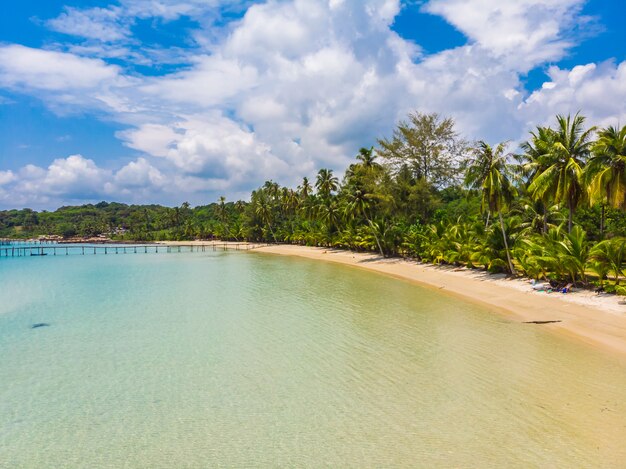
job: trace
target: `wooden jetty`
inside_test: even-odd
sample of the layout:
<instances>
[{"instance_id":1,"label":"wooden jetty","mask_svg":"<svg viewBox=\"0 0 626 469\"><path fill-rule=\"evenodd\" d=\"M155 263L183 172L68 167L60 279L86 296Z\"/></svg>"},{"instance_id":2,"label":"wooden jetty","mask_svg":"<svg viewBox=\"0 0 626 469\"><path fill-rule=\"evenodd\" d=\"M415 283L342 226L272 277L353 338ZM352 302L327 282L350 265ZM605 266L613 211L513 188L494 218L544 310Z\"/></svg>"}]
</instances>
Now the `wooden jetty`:
<instances>
[{"instance_id":1,"label":"wooden jetty","mask_svg":"<svg viewBox=\"0 0 626 469\"><path fill-rule=\"evenodd\" d=\"M116 245L47 245L42 244L36 245L0 246L0 258L18 257L70 255L123 254L148 254L193 252L222 251L232 250L245 251L253 249L261 245L245 243L219 243L214 242L205 244L180 244L170 245L166 244Z\"/></svg>"}]
</instances>

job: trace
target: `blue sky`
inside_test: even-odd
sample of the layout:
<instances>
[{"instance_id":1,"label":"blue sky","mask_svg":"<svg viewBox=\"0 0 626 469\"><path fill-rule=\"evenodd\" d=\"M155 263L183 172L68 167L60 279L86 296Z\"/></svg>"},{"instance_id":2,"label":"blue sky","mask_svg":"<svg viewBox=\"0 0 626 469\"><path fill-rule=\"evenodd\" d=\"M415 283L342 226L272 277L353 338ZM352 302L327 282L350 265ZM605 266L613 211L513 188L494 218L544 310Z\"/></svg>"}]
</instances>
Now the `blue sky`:
<instances>
[{"instance_id":1,"label":"blue sky","mask_svg":"<svg viewBox=\"0 0 626 469\"><path fill-rule=\"evenodd\" d=\"M322 166L342 171L360 147L372 145L410 111L437 112L454 117L461 132L469 139L520 141L531 126L550 123L556 113L583 111L591 124L610 125L626 123L626 31L620 24L626 14L626 4L620 0L274 0L173 0L47 1L16 2L0 16L0 209L27 206L39 209L100 200L204 204L224 195L231 199L246 198L249 191L269 178L292 186Z\"/></svg>"}]
</instances>

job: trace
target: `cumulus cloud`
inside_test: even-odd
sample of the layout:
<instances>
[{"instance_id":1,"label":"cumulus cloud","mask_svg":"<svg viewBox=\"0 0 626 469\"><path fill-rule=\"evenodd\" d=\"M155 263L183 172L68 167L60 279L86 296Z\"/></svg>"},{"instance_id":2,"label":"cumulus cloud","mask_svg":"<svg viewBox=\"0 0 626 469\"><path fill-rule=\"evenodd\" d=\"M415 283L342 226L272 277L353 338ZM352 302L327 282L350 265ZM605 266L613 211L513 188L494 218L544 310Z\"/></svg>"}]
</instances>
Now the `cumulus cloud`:
<instances>
[{"instance_id":1,"label":"cumulus cloud","mask_svg":"<svg viewBox=\"0 0 626 469\"><path fill-rule=\"evenodd\" d=\"M498 0L431 0L422 7L427 12L443 16L450 23L456 27L477 44L492 52L501 59L508 61L508 65L522 71L526 71L539 64L560 59L573 44L573 37L568 33L579 22L588 20L578 16L586 0L518 0L509 2Z\"/></svg>"},{"instance_id":2,"label":"cumulus cloud","mask_svg":"<svg viewBox=\"0 0 626 469\"><path fill-rule=\"evenodd\" d=\"M593 63L577 66L569 70L553 66L547 71L550 78L539 90L534 91L526 101L519 106L520 110L529 120L536 116L548 116L558 113L565 114L583 111L592 123L603 126L622 124L626 124L626 61L616 64L611 61L598 64Z\"/></svg>"},{"instance_id":3,"label":"cumulus cloud","mask_svg":"<svg viewBox=\"0 0 626 469\"><path fill-rule=\"evenodd\" d=\"M205 190L215 189L230 185L236 187L249 182L257 183L265 177L272 177L288 171L288 165L271 153L270 148L257 140L254 133L238 125L231 120L216 114L211 116L196 116L171 125L147 124L119 134L129 147L165 159L186 175L200 175L209 178L209 185Z\"/></svg>"},{"instance_id":4,"label":"cumulus cloud","mask_svg":"<svg viewBox=\"0 0 626 469\"><path fill-rule=\"evenodd\" d=\"M7 171L0 171L0 186L5 185L15 180L15 176L13 172L9 170Z\"/></svg>"},{"instance_id":5,"label":"cumulus cloud","mask_svg":"<svg viewBox=\"0 0 626 469\"><path fill-rule=\"evenodd\" d=\"M300 0L255 2L244 0L123 0L108 8L68 9L47 24L53 29L84 38L83 42L55 45L56 51L13 45L0 46L0 87L38 95L54 109L60 104L86 112L98 112L127 127L115 135L140 157L120 168L106 171L82 156L56 160L48 168L24 167L4 186L58 198L87 191L80 181L89 180L102 196L146 199L157 194L236 194L244 193L269 178L291 185L321 166L343 169L361 146L373 144L376 137L385 135L410 111L437 112L454 117L465 136L495 141L519 138L530 125L572 108L585 110L596 123L625 117L624 64L589 64L568 70L552 67L544 87L527 96L519 77L534 67L561 59L578 39L571 33L582 20L579 12L585 0L520 0L512 3L495 0L430 0L421 7L428 13L440 15L469 38L466 45L426 56L419 47L396 34L390 27L401 8L400 0ZM132 33L136 20L148 18L165 23L183 17L193 18L198 26L188 35L194 46L185 50L139 51ZM143 76L135 70L136 63L185 63L170 73ZM226 8L245 8L245 14L218 27L213 23ZM121 65L110 65L103 59L112 57Z\"/></svg>"},{"instance_id":6,"label":"cumulus cloud","mask_svg":"<svg viewBox=\"0 0 626 469\"><path fill-rule=\"evenodd\" d=\"M76 89L82 90L96 87L101 83L114 81L119 75L119 67L107 64L101 60L81 57L71 54L32 48L14 44L10 45L0 46L0 86L7 87L22 87L34 89L61 92Z\"/></svg>"},{"instance_id":7,"label":"cumulus cloud","mask_svg":"<svg viewBox=\"0 0 626 469\"><path fill-rule=\"evenodd\" d=\"M65 158L57 158L49 166L44 168L29 163L16 171L0 171L0 203L18 203L22 206L29 206L35 208L47 207L71 202L98 201L105 199L112 199L139 202L165 194L187 194L200 189L202 184L206 184L206 180L196 177L192 188L188 187L185 180L177 176L168 177L144 158L139 158L128 163L116 171L100 167L93 160L80 155L71 155Z\"/></svg>"}]
</instances>

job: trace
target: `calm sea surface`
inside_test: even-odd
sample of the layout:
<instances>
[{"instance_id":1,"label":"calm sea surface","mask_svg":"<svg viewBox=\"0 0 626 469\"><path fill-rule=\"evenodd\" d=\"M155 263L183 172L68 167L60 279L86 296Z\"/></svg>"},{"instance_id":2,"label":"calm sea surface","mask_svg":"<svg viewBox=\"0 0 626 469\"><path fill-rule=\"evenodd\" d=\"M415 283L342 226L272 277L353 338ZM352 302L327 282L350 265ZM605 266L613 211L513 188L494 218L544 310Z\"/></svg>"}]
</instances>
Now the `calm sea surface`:
<instances>
[{"instance_id":1,"label":"calm sea surface","mask_svg":"<svg viewBox=\"0 0 626 469\"><path fill-rule=\"evenodd\" d=\"M36 257L0 259L0 468L244 467L626 467L626 364L618 359L546 332L542 327L520 324L467 303L403 282L359 270L318 262L245 252Z\"/></svg>"}]
</instances>

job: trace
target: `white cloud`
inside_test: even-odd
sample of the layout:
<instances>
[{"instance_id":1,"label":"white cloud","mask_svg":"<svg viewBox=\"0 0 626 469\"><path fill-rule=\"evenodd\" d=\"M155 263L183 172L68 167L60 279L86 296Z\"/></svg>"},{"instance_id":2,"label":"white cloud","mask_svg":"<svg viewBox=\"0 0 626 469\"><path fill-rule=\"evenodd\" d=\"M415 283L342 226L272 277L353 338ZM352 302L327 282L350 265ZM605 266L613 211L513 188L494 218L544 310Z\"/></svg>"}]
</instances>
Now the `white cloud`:
<instances>
[{"instance_id":1,"label":"white cloud","mask_svg":"<svg viewBox=\"0 0 626 469\"><path fill-rule=\"evenodd\" d=\"M161 172L150 164L145 158L140 158L135 161L129 163L123 167L115 174L114 181L119 186L127 188L150 187L162 187L166 179Z\"/></svg>"},{"instance_id":2,"label":"white cloud","mask_svg":"<svg viewBox=\"0 0 626 469\"><path fill-rule=\"evenodd\" d=\"M88 198L92 194L98 194L109 175L108 172L98 167L93 160L84 158L82 155L72 155L64 159L57 159L48 167L43 180L39 181L44 192L54 195L67 194L79 194Z\"/></svg>"},{"instance_id":3,"label":"white cloud","mask_svg":"<svg viewBox=\"0 0 626 469\"><path fill-rule=\"evenodd\" d=\"M570 70L551 67L548 72L550 79L542 88L533 92L526 102L521 104L519 110L529 122L534 119L535 124L547 124L547 118L557 113L563 114L574 113L580 111L589 118L589 123L604 126L622 124L626 124L626 61L619 64L610 61L599 64L589 64L576 66ZM538 117L543 121L537 122Z\"/></svg>"},{"instance_id":4,"label":"white cloud","mask_svg":"<svg viewBox=\"0 0 626 469\"><path fill-rule=\"evenodd\" d=\"M187 109L198 106L202 109L226 103L235 96L255 86L257 77L255 68L244 64L215 55L216 56L202 56L195 59L195 66L191 70L175 73L166 77L146 80L146 84L140 87L139 90L152 97L160 100L164 99L175 105L180 105Z\"/></svg>"},{"instance_id":5,"label":"white cloud","mask_svg":"<svg viewBox=\"0 0 626 469\"><path fill-rule=\"evenodd\" d=\"M211 180L213 185L218 181L220 187L236 187L244 183L260 183L264 178L286 173L288 169L286 163L273 155L268 146L256 140L256 134L217 114L211 115L193 116L186 120L171 125L149 124L119 134L129 147L166 160L179 170L184 175L197 175Z\"/></svg>"},{"instance_id":6,"label":"white cloud","mask_svg":"<svg viewBox=\"0 0 626 469\"><path fill-rule=\"evenodd\" d=\"M0 46L0 86L7 87L22 87L47 91L64 92L76 89L83 90L96 87L102 83L114 80L119 76L119 67L107 64L102 60L79 57L71 54L32 48L19 45Z\"/></svg>"},{"instance_id":7,"label":"white cloud","mask_svg":"<svg viewBox=\"0 0 626 469\"><path fill-rule=\"evenodd\" d=\"M97 201L105 199L125 200L131 202L141 202L159 197L163 198L165 194L188 194L193 191L187 186L188 182L178 176L168 176L152 165L144 157L128 163L117 171L113 171L100 167L91 159L78 155L72 155L65 158L55 159L46 169L29 163L17 171L0 171L0 205L15 206L29 206L35 208L48 208L74 202ZM202 185L208 181L201 178L194 178L194 190L203 190Z\"/></svg>"},{"instance_id":8,"label":"white cloud","mask_svg":"<svg viewBox=\"0 0 626 469\"><path fill-rule=\"evenodd\" d=\"M5 171L0 171L0 186L5 185L15 180L15 176L13 172L9 170Z\"/></svg>"},{"instance_id":9,"label":"white cloud","mask_svg":"<svg viewBox=\"0 0 626 469\"><path fill-rule=\"evenodd\" d=\"M522 71L526 71L539 64L560 59L573 44L571 35L567 33L575 26L585 0L517 0L513 1L491 0L431 0L422 7L427 12L443 16L449 22L465 34L477 44L494 53L496 57L508 61L508 65Z\"/></svg>"},{"instance_id":10,"label":"white cloud","mask_svg":"<svg viewBox=\"0 0 626 469\"><path fill-rule=\"evenodd\" d=\"M70 9L49 24L90 40L56 47L67 52L34 49L13 45L0 47L0 86L40 96L48 105L99 113L128 127L116 136L142 156L117 170L105 170L86 159L78 161L58 160L47 169L24 167L7 186L17 189L34 180L41 186L38 193L59 198L84 191L78 180L90 179L103 196L146 199L157 194L202 200L203 195L215 190L227 195L245 193L269 177L289 185L323 166L342 170L360 147L375 144L375 138L388 134L396 122L410 111L438 112L454 117L465 136L496 141L519 138L530 124L550 119L556 112L583 110L597 123L624 117L624 64L590 64L568 70L550 68L550 81L527 98L519 77L534 66L561 59L576 38L569 31L577 26L582 0L431 0L422 8L443 17L470 38L466 45L424 57L420 47L399 37L390 27L401 6L399 0L271 0L261 3L239 1L227 2L235 8L250 6L242 17L218 28L213 23L224 7L224 2L199 0L122 0L115 8L82 10ZM137 18L152 18L160 24L184 16L195 18L200 26L189 35L195 46L185 50L138 51L129 32ZM87 56L130 60L133 65L184 63L185 67L161 76L144 76ZM65 174L65 182L51 184Z\"/></svg>"},{"instance_id":11,"label":"white cloud","mask_svg":"<svg viewBox=\"0 0 626 469\"><path fill-rule=\"evenodd\" d=\"M123 13L121 8L113 6L108 8L94 8L85 10L70 7L66 7L62 14L46 23L49 28L58 32L90 39L94 39L107 42L123 40L131 34L128 25L120 24L120 20Z\"/></svg>"}]
</instances>

